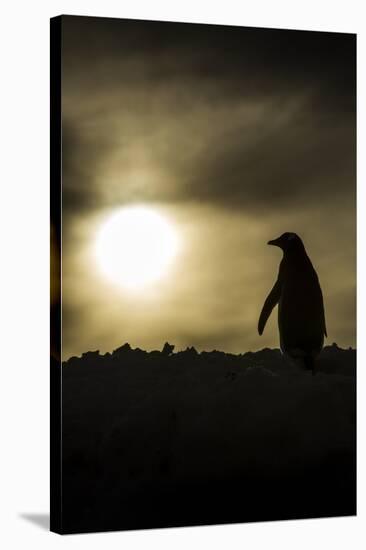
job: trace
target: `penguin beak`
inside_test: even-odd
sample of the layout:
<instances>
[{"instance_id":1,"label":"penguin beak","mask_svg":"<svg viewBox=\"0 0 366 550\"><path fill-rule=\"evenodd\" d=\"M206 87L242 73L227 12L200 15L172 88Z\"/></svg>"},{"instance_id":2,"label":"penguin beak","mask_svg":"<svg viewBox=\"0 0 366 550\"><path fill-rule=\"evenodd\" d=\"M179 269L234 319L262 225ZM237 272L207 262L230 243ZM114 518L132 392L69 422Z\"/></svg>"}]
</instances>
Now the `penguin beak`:
<instances>
[{"instance_id":1,"label":"penguin beak","mask_svg":"<svg viewBox=\"0 0 366 550\"><path fill-rule=\"evenodd\" d=\"M281 239L273 239L275 240L271 240L266 244L271 245L281 247L280 240Z\"/></svg>"}]
</instances>

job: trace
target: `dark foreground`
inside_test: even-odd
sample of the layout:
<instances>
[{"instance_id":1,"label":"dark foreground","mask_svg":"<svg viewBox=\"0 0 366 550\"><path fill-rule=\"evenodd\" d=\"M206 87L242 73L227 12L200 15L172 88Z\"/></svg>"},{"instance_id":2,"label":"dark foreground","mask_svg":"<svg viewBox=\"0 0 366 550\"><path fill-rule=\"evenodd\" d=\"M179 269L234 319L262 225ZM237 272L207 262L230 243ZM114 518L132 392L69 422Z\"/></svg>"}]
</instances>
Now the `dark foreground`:
<instances>
[{"instance_id":1,"label":"dark foreground","mask_svg":"<svg viewBox=\"0 0 366 550\"><path fill-rule=\"evenodd\" d=\"M356 513L356 416L355 374L356 352L331 346L324 349L318 363L318 373L314 377L286 363L277 349L239 355L231 355L215 352L197 354L194 349L172 354L168 347L164 353L132 350L126 345L111 354L86 353L82 358L72 358L63 365L63 455L62 514L63 532L76 532L161 527L351 515Z\"/></svg>"}]
</instances>

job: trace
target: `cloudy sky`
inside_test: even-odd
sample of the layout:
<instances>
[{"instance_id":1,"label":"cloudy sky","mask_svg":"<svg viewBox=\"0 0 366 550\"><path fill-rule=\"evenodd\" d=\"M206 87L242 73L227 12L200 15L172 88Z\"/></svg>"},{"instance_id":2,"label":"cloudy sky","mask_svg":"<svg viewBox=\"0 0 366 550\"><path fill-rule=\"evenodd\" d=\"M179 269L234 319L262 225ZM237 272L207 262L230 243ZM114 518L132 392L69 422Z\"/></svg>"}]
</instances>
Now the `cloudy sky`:
<instances>
[{"instance_id":1,"label":"cloudy sky","mask_svg":"<svg viewBox=\"0 0 366 550\"><path fill-rule=\"evenodd\" d=\"M91 349L111 350L125 342L146 349L160 348L167 339L179 349L193 345L200 349L238 352L278 346L276 311L271 318L262 337L257 335L257 321L263 302L276 277L281 253L265 243L286 231L297 232L302 238L319 276L324 295L329 344L334 341L343 346L355 345L356 164L355 153L355 35L70 17L64 17L62 34L63 182L63 358ZM167 276L137 296L111 284L102 274L93 254L98 228L120 207L139 204L152 208L173 222L182 246Z\"/></svg>"}]
</instances>

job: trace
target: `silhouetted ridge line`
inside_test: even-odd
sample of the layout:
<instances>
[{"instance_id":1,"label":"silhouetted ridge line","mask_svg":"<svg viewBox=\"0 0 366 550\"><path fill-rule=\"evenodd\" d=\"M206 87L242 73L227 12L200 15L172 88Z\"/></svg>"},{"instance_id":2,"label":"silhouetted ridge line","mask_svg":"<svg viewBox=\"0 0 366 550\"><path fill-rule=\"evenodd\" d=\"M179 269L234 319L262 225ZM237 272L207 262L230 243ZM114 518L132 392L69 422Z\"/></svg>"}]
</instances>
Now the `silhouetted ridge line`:
<instances>
[{"instance_id":1,"label":"silhouetted ridge line","mask_svg":"<svg viewBox=\"0 0 366 550\"><path fill-rule=\"evenodd\" d=\"M63 362L63 367L88 367L92 368L97 367L148 365L172 366L176 365L197 366L211 364L219 365L225 368L229 366L240 369L251 368L264 368L276 374L287 373L297 373L301 370L286 362L279 349L264 348L258 351L248 351L244 353L234 354L216 350L198 352L193 346L174 352L175 346L166 341L161 351L157 350L148 351L137 348L132 348L128 342L112 351L101 354L99 350L86 351L80 357L74 356ZM324 347L319 359L319 371L326 373L336 373L344 375L355 375L356 355L356 350L352 348L345 349L338 347L335 342L330 346Z\"/></svg>"}]
</instances>

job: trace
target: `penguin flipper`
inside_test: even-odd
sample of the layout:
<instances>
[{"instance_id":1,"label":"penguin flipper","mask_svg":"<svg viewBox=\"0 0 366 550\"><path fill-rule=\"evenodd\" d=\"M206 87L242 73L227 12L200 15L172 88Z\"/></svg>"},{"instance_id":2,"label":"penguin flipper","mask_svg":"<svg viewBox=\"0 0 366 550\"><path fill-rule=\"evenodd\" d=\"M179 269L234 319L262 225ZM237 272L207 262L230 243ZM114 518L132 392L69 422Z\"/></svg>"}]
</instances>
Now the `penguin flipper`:
<instances>
[{"instance_id":1,"label":"penguin flipper","mask_svg":"<svg viewBox=\"0 0 366 550\"><path fill-rule=\"evenodd\" d=\"M322 292L320 286L319 284L320 295L321 303L321 314L322 320L321 318L323 334L327 337L327 332L325 316L324 303Z\"/></svg>"},{"instance_id":2,"label":"penguin flipper","mask_svg":"<svg viewBox=\"0 0 366 550\"><path fill-rule=\"evenodd\" d=\"M327 333L326 324L325 318L324 305L323 306L323 330L325 337L327 337Z\"/></svg>"},{"instance_id":3,"label":"penguin flipper","mask_svg":"<svg viewBox=\"0 0 366 550\"><path fill-rule=\"evenodd\" d=\"M280 299L281 295L281 283L278 278L270 293L267 297L264 304L259 318L258 325L258 331L259 335L262 335L267 321L273 309L278 303Z\"/></svg>"}]
</instances>

